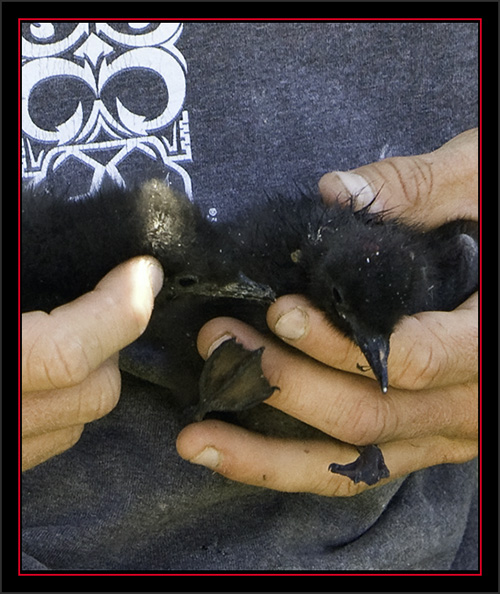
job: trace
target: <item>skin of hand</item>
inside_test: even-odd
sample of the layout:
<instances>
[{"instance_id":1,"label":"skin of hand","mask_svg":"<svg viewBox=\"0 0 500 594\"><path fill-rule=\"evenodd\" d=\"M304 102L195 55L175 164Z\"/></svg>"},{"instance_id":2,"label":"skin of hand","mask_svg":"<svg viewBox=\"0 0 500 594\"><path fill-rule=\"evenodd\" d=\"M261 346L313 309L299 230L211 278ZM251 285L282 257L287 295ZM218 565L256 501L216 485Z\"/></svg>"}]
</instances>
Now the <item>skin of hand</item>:
<instances>
[{"instance_id":1,"label":"skin of hand","mask_svg":"<svg viewBox=\"0 0 500 594\"><path fill-rule=\"evenodd\" d=\"M163 273L160 264L152 257L138 257L121 264L104 277L94 290L71 302L55 309L50 313L35 311L22 314L22 471L27 470L70 448L78 441L86 424L108 414L118 402L121 384L117 352L140 336L148 324L156 295L162 287Z\"/></svg>"},{"instance_id":2,"label":"skin of hand","mask_svg":"<svg viewBox=\"0 0 500 594\"><path fill-rule=\"evenodd\" d=\"M356 364L364 361L358 348L326 321L325 317L302 296L289 294L280 298L268 309L268 326L281 340L262 336L251 327L231 318L217 318L205 324L198 336L198 348L204 358L225 339L234 337L250 350L265 346L262 363L264 374L272 385L281 387L265 402L319 429L332 438L315 441L271 438L216 420L207 420L187 426L178 436L177 448L180 455L193 463L201 464L233 480L283 491L314 493L327 496L351 496L371 487L327 471L331 462L343 464L353 461L359 454L355 446L376 443L380 446L391 475L380 484L434 464L467 462L477 455L478 409L478 296L477 292L452 312L425 312L403 319L392 336L388 366L391 386L384 396L369 372L363 374ZM478 219L478 133L477 129L464 132L433 152L417 156L388 158L353 171L328 173L320 181L320 190L326 203L358 194L361 205L377 196L372 209L392 209L395 215L433 227L457 217Z\"/></svg>"}]
</instances>

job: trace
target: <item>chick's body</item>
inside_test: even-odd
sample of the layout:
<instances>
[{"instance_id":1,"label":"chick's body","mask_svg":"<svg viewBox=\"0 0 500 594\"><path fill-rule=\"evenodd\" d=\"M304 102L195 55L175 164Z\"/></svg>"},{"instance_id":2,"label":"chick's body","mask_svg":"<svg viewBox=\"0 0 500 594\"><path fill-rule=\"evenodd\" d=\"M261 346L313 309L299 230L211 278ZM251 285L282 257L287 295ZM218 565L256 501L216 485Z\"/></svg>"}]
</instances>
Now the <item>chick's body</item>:
<instances>
[{"instance_id":1,"label":"chick's body","mask_svg":"<svg viewBox=\"0 0 500 594\"><path fill-rule=\"evenodd\" d=\"M390 217L386 213L372 213L368 207L356 208L356 199L325 206L319 197L302 194L293 200L277 196L245 217L249 222L244 232L238 230L235 237L246 257L239 257L245 273L260 282L269 283L278 296L287 293L302 293L324 312L331 323L341 330L359 346L373 370L384 392L388 389L387 363L390 336L403 316L429 310L452 310L477 289L479 260L477 223L473 221L453 221L431 231Z\"/></svg>"},{"instance_id":2,"label":"chick's body","mask_svg":"<svg viewBox=\"0 0 500 594\"><path fill-rule=\"evenodd\" d=\"M145 335L122 354L123 365L141 376L189 394L188 403L196 399L195 379L202 366L196 351L196 333L209 318L224 314L240 318L265 332L265 310L273 298L288 293L304 293L331 321L360 347L385 392L388 386L387 363L390 336L401 317L429 309L453 309L477 289L478 265L477 223L457 220L430 231L407 225L384 214L373 214L367 207L357 208L355 199L325 207L320 198L302 192L293 199L280 196L253 202L250 210L240 212L238 220L228 224L212 223L204 217L197 206L156 179L136 191L115 188L75 202L47 193L27 190L23 193L22 242L22 310L54 308L92 289L99 280L117 264L135 255L148 254L158 257L165 271L165 284ZM181 377L189 369L189 390Z\"/></svg>"},{"instance_id":3,"label":"chick's body","mask_svg":"<svg viewBox=\"0 0 500 594\"><path fill-rule=\"evenodd\" d=\"M93 289L100 279L115 266L132 257L145 254L157 257L165 270L165 285L156 300L150 323L142 336L119 354L121 368L166 388L182 407L197 404L197 419L212 411L243 411L267 399L274 390L263 376L260 365L261 349L250 353L232 340L222 344L204 364L196 349L196 336L205 322L220 315L236 317L267 333L266 309L275 297L289 293L303 293L326 315L327 319L360 346L384 393L389 387L387 360L391 334L402 316L433 309L452 310L477 289L479 260L477 222L455 220L429 232L364 208L356 208L356 199L326 207L319 198L303 193L292 199L279 196L255 203L232 224L214 224L204 217L197 206L154 179L136 191L113 188L74 202L57 195L27 188L23 193L22 232L22 311L41 309L48 311ZM354 463L347 465L330 464L329 470L372 484L389 475L379 447L368 445ZM270 432L298 436L305 426L298 421L290 427L291 417L260 415L245 418L252 428L263 428L270 418Z\"/></svg>"}]
</instances>

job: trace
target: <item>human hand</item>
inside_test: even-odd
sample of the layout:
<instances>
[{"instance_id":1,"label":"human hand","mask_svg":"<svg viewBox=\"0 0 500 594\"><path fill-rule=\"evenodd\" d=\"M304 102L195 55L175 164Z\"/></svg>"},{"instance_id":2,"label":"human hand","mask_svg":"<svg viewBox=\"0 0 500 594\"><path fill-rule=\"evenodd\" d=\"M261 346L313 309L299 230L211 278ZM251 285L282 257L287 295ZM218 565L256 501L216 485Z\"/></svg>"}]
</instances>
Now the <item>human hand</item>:
<instances>
[{"instance_id":1,"label":"human hand","mask_svg":"<svg viewBox=\"0 0 500 594\"><path fill-rule=\"evenodd\" d=\"M386 395L381 394L377 384L358 369L360 353L356 346L328 323L323 315L301 296L287 295L277 300L268 311L268 325L291 349L238 321L227 318L212 319L201 331L198 338L199 349L204 358L225 337L234 336L249 349L265 346L262 362L263 372L271 384L281 387L266 402L332 436L330 440L306 441L266 437L219 421L210 420L188 426L179 435L177 445L180 455L192 462L203 464L234 480L285 491L300 491L328 495L353 495L367 488L363 483L354 484L349 478L328 472L330 462L345 464L357 458L356 445L378 443L391 474L390 480L433 464L466 462L477 455L477 372L478 297L476 293L453 312L424 312L404 319L392 335L389 362L391 387ZM458 217L477 218L477 130L460 135L433 153L416 157L397 157L362 167L349 175L330 173L321 179L320 188L326 202L361 192L360 201L367 203L379 192L373 208L394 209L394 214L433 226Z\"/></svg>"},{"instance_id":2,"label":"human hand","mask_svg":"<svg viewBox=\"0 0 500 594\"><path fill-rule=\"evenodd\" d=\"M22 314L22 470L27 470L73 446L79 440L85 424L101 417L110 412L118 401L121 385L118 364L118 351L136 339L145 330L153 309L154 297L162 287L163 273L157 261L150 257L138 257L119 265L101 280L95 289L72 302L55 309L49 314L39 311Z\"/></svg>"}]
</instances>

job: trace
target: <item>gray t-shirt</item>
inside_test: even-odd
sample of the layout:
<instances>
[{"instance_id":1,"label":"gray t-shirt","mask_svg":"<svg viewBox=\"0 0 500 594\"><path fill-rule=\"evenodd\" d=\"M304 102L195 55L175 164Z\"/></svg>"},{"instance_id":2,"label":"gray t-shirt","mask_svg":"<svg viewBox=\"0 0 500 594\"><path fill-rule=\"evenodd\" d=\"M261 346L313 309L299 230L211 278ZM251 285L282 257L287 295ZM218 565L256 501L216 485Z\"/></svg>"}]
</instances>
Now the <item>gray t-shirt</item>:
<instances>
[{"instance_id":1,"label":"gray t-shirt","mask_svg":"<svg viewBox=\"0 0 500 594\"><path fill-rule=\"evenodd\" d=\"M242 206L267 192L291 190L294 184L312 185L327 171L349 169L390 156L431 151L460 132L478 125L478 23L315 23L23 23L23 177L42 184L49 178L79 197L111 181L131 185L151 177L162 177L185 191L214 220L232 220ZM175 451L175 438L187 421L159 387L124 374L121 400L113 413L87 426L76 447L23 474L22 507L23 569L66 570L306 570L477 570L477 462L432 467L351 498L329 498L300 493L283 493L236 483L181 459Z\"/></svg>"}]
</instances>

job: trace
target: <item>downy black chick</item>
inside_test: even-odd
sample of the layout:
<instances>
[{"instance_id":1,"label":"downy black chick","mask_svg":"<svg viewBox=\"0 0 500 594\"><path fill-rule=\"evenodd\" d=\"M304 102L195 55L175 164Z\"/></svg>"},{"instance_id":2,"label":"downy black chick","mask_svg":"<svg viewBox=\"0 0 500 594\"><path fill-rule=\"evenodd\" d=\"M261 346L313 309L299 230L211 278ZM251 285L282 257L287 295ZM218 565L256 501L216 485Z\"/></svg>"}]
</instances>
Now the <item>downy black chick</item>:
<instances>
[{"instance_id":1,"label":"downy black chick","mask_svg":"<svg viewBox=\"0 0 500 594\"><path fill-rule=\"evenodd\" d=\"M269 282L277 295L294 292L303 293L322 311L333 325L342 331L360 347L384 394L389 386L387 367L391 335L398 323L404 316L423 311L438 310L451 311L477 290L479 268L478 223L467 220L454 220L430 231L389 217L387 213L372 213L369 206L357 209L355 198L326 207L320 199L303 194L296 200L273 198L254 216L251 211L246 218L251 224L236 231L236 237L248 258L245 271L248 276L261 283ZM381 450L375 445L359 448L360 455L353 463L344 465L331 463L329 471L372 485L389 475Z\"/></svg>"},{"instance_id":2,"label":"downy black chick","mask_svg":"<svg viewBox=\"0 0 500 594\"><path fill-rule=\"evenodd\" d=\"M162 182L152 180L135 190L127 190L113 186L87 197L68 200L62 190L34 188L28 185L22 190L21 237L21 308L23 312L38 309L49 311L93 289L102 277L121 262L138 255L154 255L161 263L165 273L164 287L157 298L151 320L144 334L120 353L120 366L137 376L168 388L181 405L194 405L199 399L198 381L204 364L196 349L196 337L201 326L210 319L232 311L236 315L265 310L275 297L268 287L261 287L242 275L234 258L234 246L224 229L211 224L187 198L172 191Z\"/></svg>"},{"instance_id":3,"label":"downy black chick","mask_svg":"<svg viewBox=\"0 0 500 594\"><path fill-rule=\"evenodd\" d=\"M114 188L91 198L69 201L29 190L23 193L22 239L22 310L51 309L92 289L102 276L119 263L135 255L150 254L158 258L165 270L165 284L156 301L152 319L144 335L121 353L122 368L169 388L178 400L190 405L198 400L198 418L213 410L243 410L269 397L275 388L269 385L260 372L260 352L250 353L232 341L222 344L204 365L196 352L196 335L203 324L214 316L232 315L266 332L265 311L275 297L289 293L304 293L329 319L361 348L384 393L388 388L387 363L390 336L402 316L433 309L452 310L478 288L478 245L477 224L471 221L454 221L428 232L363 208L357 209L355 199L325 207L320 198L302 194L293 200L278 196L253 205L235 224L211 224L189 200L174 193L162 183L153 179L136 192ZM331 465L331 470L372 484L387 474L380 451L375 446L367 449L353 465Z\"/></svg>"},{"instance_id":4,"label":"downy black chick","mask_svg":"<svg viewBox=\"0 0 500 594\"><path fill-rule=\"evenodd\" d=\"M242 215L248 222L244 229L231 230L246 259L242 268L247 276L260 283L269 284L278 296L287 293L303 293L320 309L326 313L328 320L356 343L364 354L384 393L388 390L387 358L391 333L403 316L430 310L451 311L477 290L479 259L477 222L467 220L454 220L430 231L390 217L385 213L372 213L369 206L357 209L355 198L343 203L338 202L326 207L319 198L303 194L294 201L276 196L256 211Z\"/></svg>"}]
</instances>

